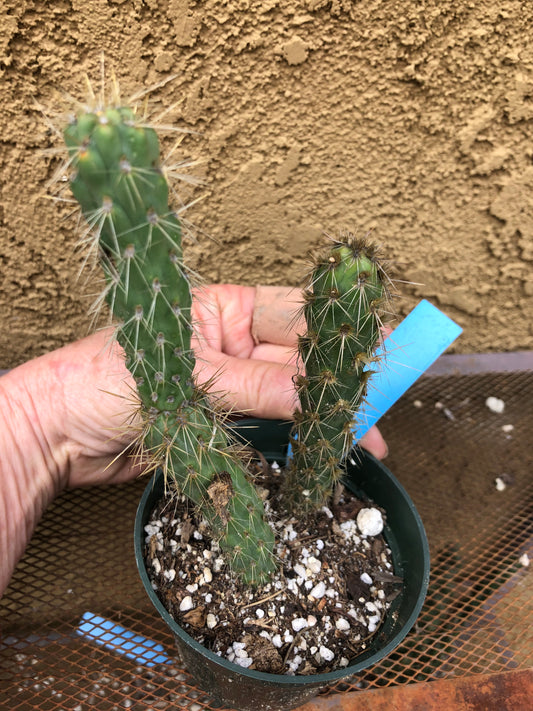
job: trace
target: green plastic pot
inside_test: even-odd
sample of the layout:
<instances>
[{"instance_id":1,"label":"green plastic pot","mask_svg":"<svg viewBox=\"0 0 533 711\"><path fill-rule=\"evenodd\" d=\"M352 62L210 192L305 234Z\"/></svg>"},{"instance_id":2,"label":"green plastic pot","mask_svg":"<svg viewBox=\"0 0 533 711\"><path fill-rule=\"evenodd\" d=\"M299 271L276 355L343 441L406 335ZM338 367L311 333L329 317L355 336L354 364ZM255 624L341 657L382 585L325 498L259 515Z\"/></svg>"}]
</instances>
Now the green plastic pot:
<instances>
[{"instance_id":1,"label":"green plastic pot","mask_svg":"<svg viewBox=\"0 0 533 711\"><path fill-rule=\"evenodd\" d=\"M360 672L387 656L402 641L416 621L424 600L429 580L429 549L423 525L413 503L404 489L390 471L380 462L363 450L358 450L355 465L348 462L345 482L346 486L361 498L370 500L385 509L388 520L383 534L391 550L395 572L404 580L401 591L392 603L384 622L364 652L351 661L348 666L338 671L310 676L294 676L270 674L242 668L208 650L188 635L169 614L152 588L144 562L144 528L154 507L164 494L164 484L162 472L156 473L146 488L138 508L135 525L135 554L142 581L153 604L172 632L184 663L198 685L219 702L240 711L279 711L296 707L315 695L322 689ZM282 463L286 459L289 426L276 420L241 420L236 427L237 433L265 456L267 460Z\"/></svg>"}]
</instances>

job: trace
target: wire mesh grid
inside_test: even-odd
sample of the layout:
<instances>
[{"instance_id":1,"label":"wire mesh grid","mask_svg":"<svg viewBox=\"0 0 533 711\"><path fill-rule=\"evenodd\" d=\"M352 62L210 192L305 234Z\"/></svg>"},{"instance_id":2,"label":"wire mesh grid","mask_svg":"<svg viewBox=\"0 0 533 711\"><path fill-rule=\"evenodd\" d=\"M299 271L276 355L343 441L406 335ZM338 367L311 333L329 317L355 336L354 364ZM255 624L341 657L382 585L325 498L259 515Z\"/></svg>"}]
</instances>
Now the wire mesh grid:
<instances>
[{"instance_id":1,"label":"wire mesh grid","mask_svg":"<svg viewBox=\"0 0 533 711\"><path fill-rule=\"evenodd\" d=\"M531 450L528 444L533 423L533 371L459 375L452 374L421 378L380 422L391 451L387 464L411 494L424 522L431 548L432 570L427 600L415 628L392 654L363 673L328 690L325 695L446 678L530 668L533 664L533 591L528 556L533 557L533 487ZM172 636L149 604L137 576L132 541L134 515L145 481L122 486L67 492L57 499L43 519L0 604L0 707L19 710L38 709L180 709L191 711L220 708L196 687L174 651ZM505 411L497 415L485 406L487 396L496 396L505 402ZM113 635L102 637L102 619L109 622Z\"/></svg>"}]
</instances>

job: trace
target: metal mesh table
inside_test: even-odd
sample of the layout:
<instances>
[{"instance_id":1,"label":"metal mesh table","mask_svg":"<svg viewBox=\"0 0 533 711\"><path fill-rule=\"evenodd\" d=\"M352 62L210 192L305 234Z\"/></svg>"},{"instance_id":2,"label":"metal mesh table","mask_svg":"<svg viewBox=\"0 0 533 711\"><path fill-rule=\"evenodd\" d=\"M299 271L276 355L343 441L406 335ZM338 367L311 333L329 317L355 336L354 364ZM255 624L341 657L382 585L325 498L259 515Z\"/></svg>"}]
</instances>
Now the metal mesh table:
<instances>
[{"instance_id":1,"label":"metal mesh table","mask_svg":"<svg viewBox=\"0 0 533 711\"><path fill-rule=\"evenodd\" d=\"M465 682L480 675L523 672L533 667L533 596L532 575L527 556L533 557L533 473L531 447L533 423L533 369L468 370L458 365L421 378L380 422L391 452L386 463L410 493L426 525L432 557L432 572L428 596L418 623L399 648L381 662L357 677L334 687L308 706L314 709L348 709L354 698L363 701L372 691L385 688L399 696L402 688L449 679ZM149 604L136 574L132 538L136 507L146 480L127 485L66 492L58 498L45 514L0 604L0 708L43 710L185 709L191 711L218 708L205 694L197 689L175 654L171 635ZM147 640L145 656L142 640L132 660L123 647L105 648L77 630L83 616L100 616ZM158 643L169 660L164 664L153 664L149 639ZM496 396L505 402L505 411L499 415L486 408L486 396ZM531 691L531 677L525 677Z\"/></svg>"}]
</instances>

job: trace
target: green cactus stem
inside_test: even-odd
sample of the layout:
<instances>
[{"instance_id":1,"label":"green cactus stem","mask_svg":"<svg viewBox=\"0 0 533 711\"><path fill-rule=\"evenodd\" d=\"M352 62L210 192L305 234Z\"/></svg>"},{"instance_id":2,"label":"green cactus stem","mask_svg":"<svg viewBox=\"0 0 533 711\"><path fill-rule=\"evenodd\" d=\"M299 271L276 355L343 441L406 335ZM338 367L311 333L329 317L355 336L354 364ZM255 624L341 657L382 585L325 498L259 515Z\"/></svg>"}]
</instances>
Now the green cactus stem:
<instances>
[{"instance_id":1,"label":"green cactus stem","mask_svg":"<svg viewBox=\"0 0 533 711\"><path fill-rule=\"evenodd\" d=\"M307 333L299 338L298 349L304 372L296 377L296 384L301 408L295 412L295 424L291 433L292 456L285 489L288 508L296 512L309 513L326 504L342 474L342 465L352 446L355 418L366 393L368 381L373 371L370 366L376 361L375 348L381 337L381 315L387 296L387 277L378 259L376 247L349 234L335 241L316 257L304 294L303 310L307 326Z\"/></svg>"},{"instance_id":2,"label":"green cactus stem","mask_svg":"<svg viewBox=\"0 0 533 711\"><path fill-rule=\"evenodd\" d=\"M191 347L191 292L189 275L183 263L180 224L176 214L169 208L167 180L160 164L159 142L155 131L137 119L134 111L124 107L108 107L79 114L64 132L73 171L71 188L98 243L98 253L106 278L105 297L118 324L117 337L125 352L127 365L137 384L144 427L144 446L156 465L162 466L168 481L196 504L210 524L237 575L250 584L266 582L275 567L272 530L265 521L262 500L249 480L245 462L238 456L220 416L211 408L205 391L196 384L193 375L195 360Z\"/></svg>"}]
</instances>

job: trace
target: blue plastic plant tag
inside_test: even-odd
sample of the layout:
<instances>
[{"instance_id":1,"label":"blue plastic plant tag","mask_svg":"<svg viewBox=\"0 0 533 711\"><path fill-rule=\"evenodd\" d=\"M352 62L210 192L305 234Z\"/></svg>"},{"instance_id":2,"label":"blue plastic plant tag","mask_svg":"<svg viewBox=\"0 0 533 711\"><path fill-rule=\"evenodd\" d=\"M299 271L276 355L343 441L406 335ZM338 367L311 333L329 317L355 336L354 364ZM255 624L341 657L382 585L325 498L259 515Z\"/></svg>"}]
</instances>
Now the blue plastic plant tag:
<instances>
[{"instance_id":1,"label":"blue plastic plant tag","mask_svg":"<svg viewBox=\"0 0 533 711\"><path fill-rule=\"evenodd\" d=\"M172 659L165 654L162 645L136 634L109 620L89 612L83 614L77 630L78 634L112 651L123 655L139 664L150 667L160 664L172 663Z\"/></svg>"},{"instance_id":2,"label":"blue plastic plant tag","mask_svg":"<svg viewBox=\"0 0 533 711\"><path fill-rule=\"evenodd\" d=\"M378 349L377 355L385 355L375 368L375 373L370 380L366 401L358 413L358 423L354 431L354 438L357 442L411 386L452 343L463 332L461 327L426 300L422 300L385 340L384 348Z\"/></svg>"}]
</instances>

